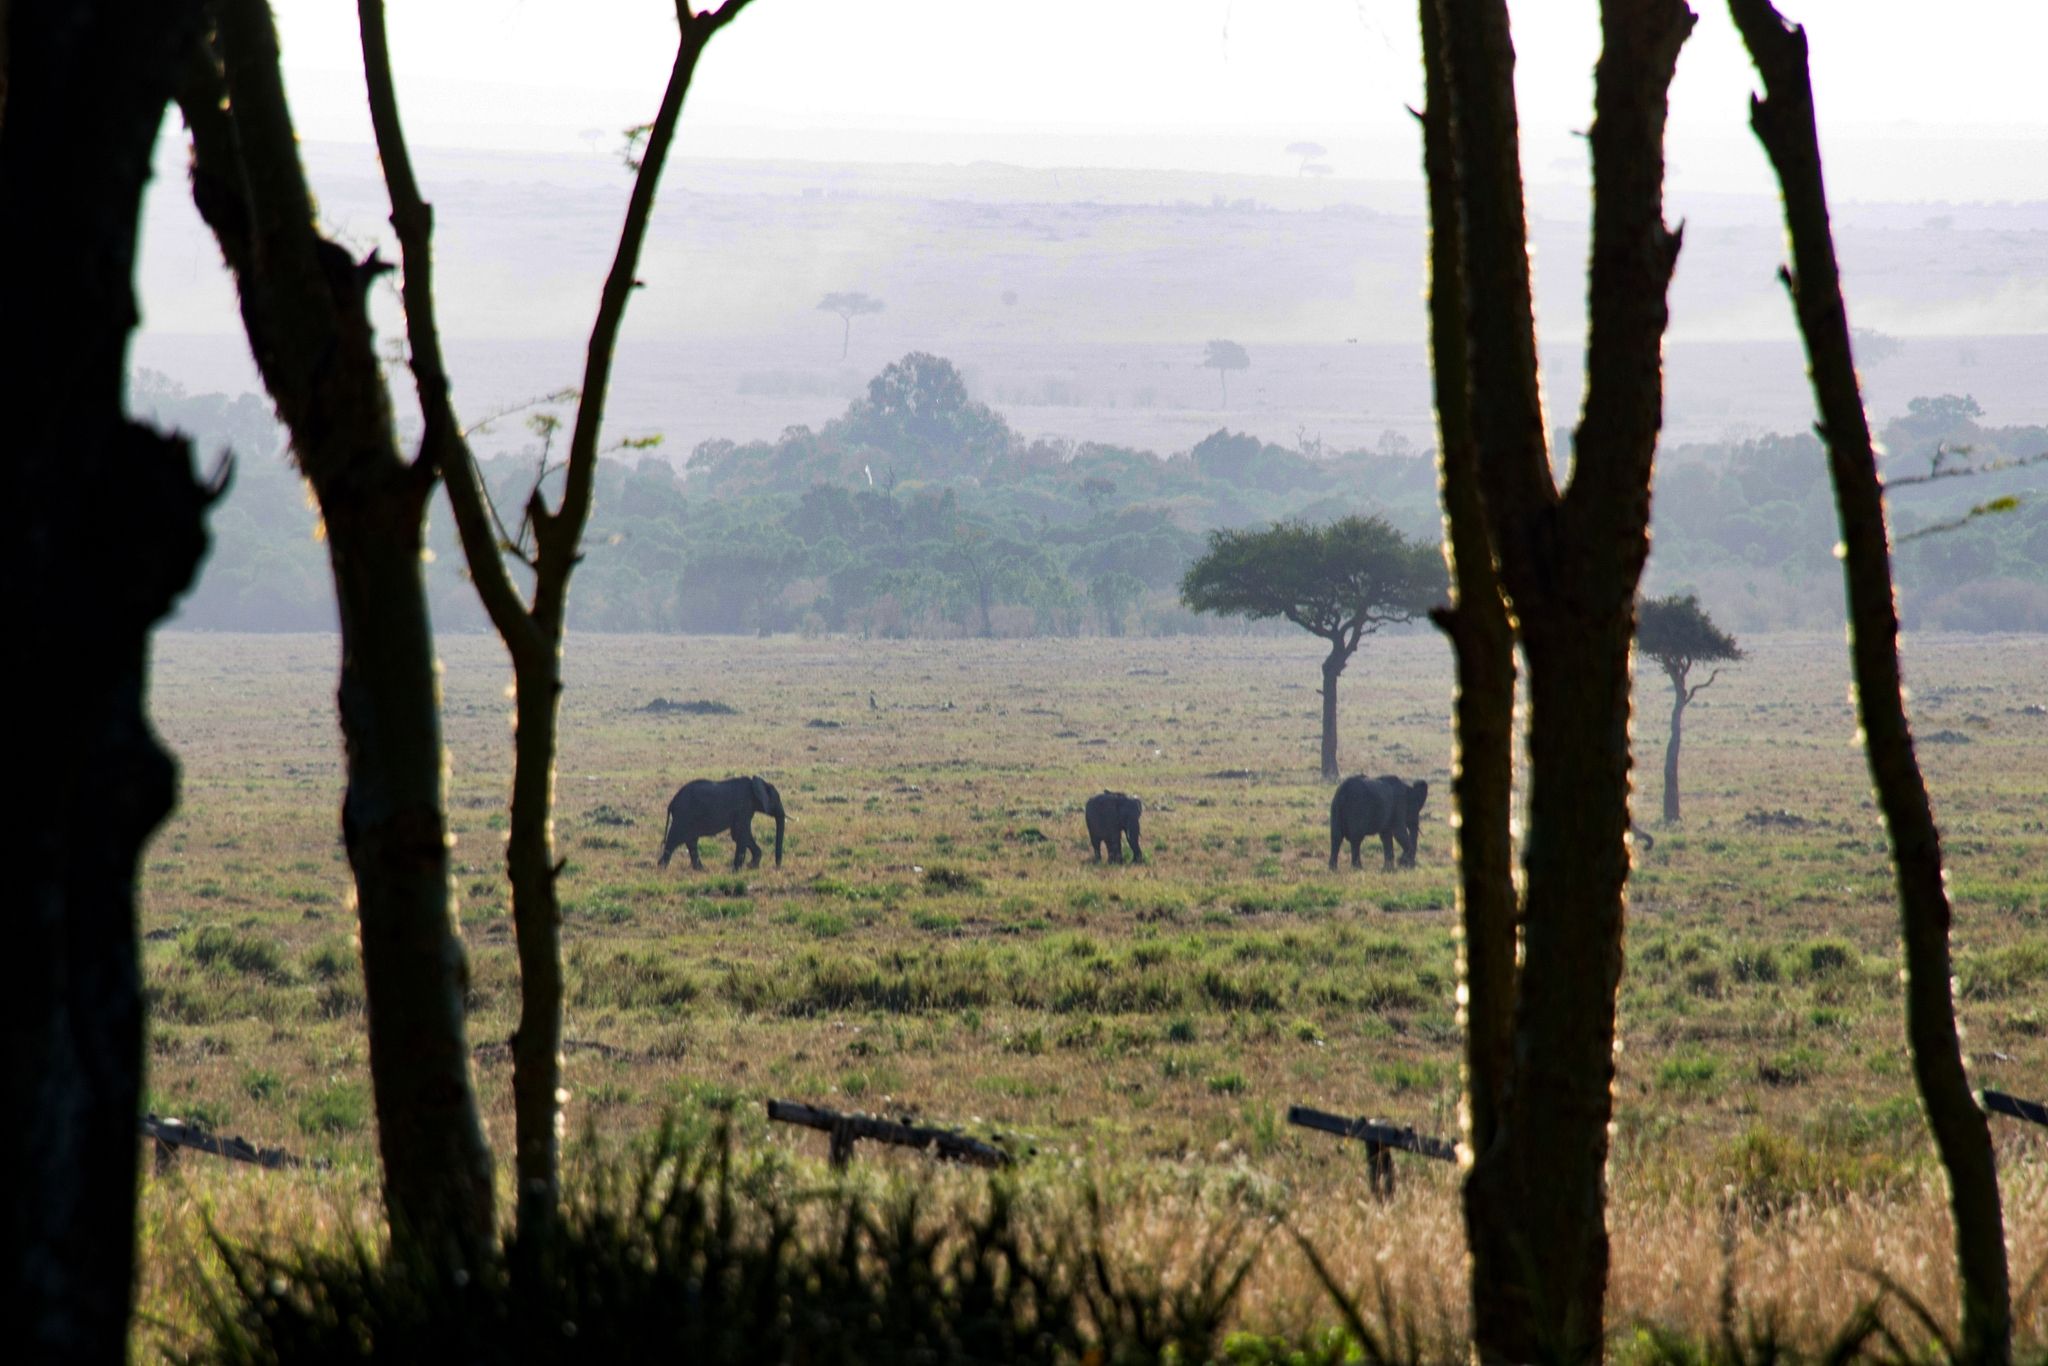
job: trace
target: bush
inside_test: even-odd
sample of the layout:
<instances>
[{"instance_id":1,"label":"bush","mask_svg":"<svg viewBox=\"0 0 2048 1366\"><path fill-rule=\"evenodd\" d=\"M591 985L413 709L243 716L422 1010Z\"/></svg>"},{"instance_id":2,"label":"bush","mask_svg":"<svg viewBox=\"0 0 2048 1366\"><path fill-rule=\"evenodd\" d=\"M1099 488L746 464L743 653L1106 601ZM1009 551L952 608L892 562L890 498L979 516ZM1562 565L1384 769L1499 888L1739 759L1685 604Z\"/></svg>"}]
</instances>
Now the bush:
<instances>
[{"instance_id":1,"label":"bush","mask_svg":"<svg viewBox=\"0 0 2048 1366\"><path fill-rule=\"evenodd\" d=\"M282 949L272 940L237 933L225 926L214 925L201 928L186 944L186 953L196 965L218 971L228 971L281 984L292 982L293 975L285 964Z\"/></svg>"}]
</instances>

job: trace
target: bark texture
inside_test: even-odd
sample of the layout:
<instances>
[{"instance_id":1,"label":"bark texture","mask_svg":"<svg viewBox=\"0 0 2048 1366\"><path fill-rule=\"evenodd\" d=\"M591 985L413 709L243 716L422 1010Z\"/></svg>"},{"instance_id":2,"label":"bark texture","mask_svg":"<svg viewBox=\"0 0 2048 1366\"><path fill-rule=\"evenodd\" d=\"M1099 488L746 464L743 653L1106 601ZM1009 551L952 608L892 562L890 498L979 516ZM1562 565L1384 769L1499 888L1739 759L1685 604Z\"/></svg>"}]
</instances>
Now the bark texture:
<instances>
[{"instance_id":1,"label":"bark texture","mask_svg":"<svg viewBox=\"0 0 2048 1366\"><path fill-rule=\"evenodd\" d=\"M1752 125L1780 180L1793 261L1784 275L1806 347L1838 507L1857 705L1869 765L1894 857L1906 967L1906 1020L1916 1082L1950 1185L1962 1302L1957 1361L2003 1363L2011 1361L2012 1312L2000 1190L1988 1123L1971 1092L1955 1020L1949 938L1952 921L1939 836L1907 719L1898 654L1898 626L1882 485L1857 380L1828 212L1803 30L1787 25L1767 0L1730 0L1730 7L1767 92L1752 102Z\"/></svg>"},{"instance_id":2,"label":"bark texture","mask_svg":"<svg viewBox=\"0 0 2048 1366\"><path fill-rule=\"evenodd\" d=\"M359 17L373 122L401 249L411 366L425 420L420 463L442 471L472 579L512 661L515 685L515 753L506 860L521 977L521 1014L513 1039L517 1223L520 1245L530 1250L547 1242L558 1215L563 984L557 861L552 840L553 785L568 591L590 512L608 380L663 167L674 140L690 81L705 44L750 1L731 0L714 14L698 16L678 5L679 43L666 88L645 140L618 245L591 330L560 506L550 508L535 488L523 513L532 534L532 555L504 542L479 472L457 419L441 347L433 292L432 213L413 172L392 74L382 0L359 0ZM533 576L531 601L523 601L504 560L507 553L523 557Z\"/></svg>"},{"instance_id":3,"label":"bark texture","mask_svg":"<svg viewBox=\"0 0 2048 1366\"><path fill-rule=\"evenodd\" d=\"M132 1298L143 1024L134 900L143 844L174 803L177 770L145 718L149 632L191 580L206 547L204 510L214 493L194 480L189 444L124 419L127 346L137 318L132 282L138 222L155 138L200 18L197 4L101 0L19 0L0 7L0 96L6 103L0 157L0 316L15 344L0 374L0 399L11 424L0 457L10 495L0 516L0 560L13 597L10 711L33 722L7 728L7 772L30 776L35 798L15 809L5 951L0 953L0 1057L20 1119L0 1139L9 1195L0 1202L0 1316L18 1360L115 1362L124 1358Z\"/></svg>"},{"instance_id":4,"label":"bark texture","mask_svg":"<svg viewBox=\"0 0 2048 1366\"><path fill-rule=\"evenodd\" d=\"M1609 0L1604 4L1591 136L1594 183L1586 395L1574 442L1571 482L1561 493L1554 481L1540 402L1513 90L1514 59L1505 0L1441 0L1443 49L1463 268L1470 414L1488 534L1528 667L1530 783L1521 916L1523 961L1516 984L1511 1062L1491 1142L1478 1152L1465 1190L1477 1348L1487 1361L1590 1361L1600 1356L1608 1259L1604 1183L1629 857L1631 659L1635 595L1647 552L1650 474L1661 413L1661 342L1678 239L1662 222L1663 135L1669 82L1694 16L1677 0Z\"/></svg>"},{"instance_id":5,"label":"bark texture","mask_svg":"<svg viewBox=\"0 0 2048 1366\"><path fill-rule=\"evenodd\" d=\"M216 0L214 42L195 56L181 102L193 140L193 193L235 277L251 350L321 508L339 608L342 653L338 703L347 766L341 825L356 886L372 1075L386 1203L394 1238L432 1256L475 1262L485 1256L494 1236L492 1166L471 1083L464 1016L468 966L453 922L436 661L421 567L425 508L436 476L432 464L401 458L367 313L366 290L386 267L373 256L361 262L319 233L282 84L274 24L263 0Z\"/></svg>"},{"instance_id":6,"label":"bark texture","mask_svg":"<svg viewBox=\"0 0 2048 1366\"><path fill-rule=\"evenodd\" d=\"M1512 1057L1517 901L1512 878L1512 736L1515 671L1513 634L1489 539L1471 420L1458 204L1455 189L1441 17L1436 0L1420 0L1426 103L1421 115L1425 176L1430 190L1429 302L1432 362L1439 433L1439 476L1446 523L1445 550L1453 602L1431 616L1453 646L1456 667L1455 736L1452 789L1457 825L1466 1089L1466 1147L1475 1156L1495 1141Z\"/></svg>"}]
</instances>

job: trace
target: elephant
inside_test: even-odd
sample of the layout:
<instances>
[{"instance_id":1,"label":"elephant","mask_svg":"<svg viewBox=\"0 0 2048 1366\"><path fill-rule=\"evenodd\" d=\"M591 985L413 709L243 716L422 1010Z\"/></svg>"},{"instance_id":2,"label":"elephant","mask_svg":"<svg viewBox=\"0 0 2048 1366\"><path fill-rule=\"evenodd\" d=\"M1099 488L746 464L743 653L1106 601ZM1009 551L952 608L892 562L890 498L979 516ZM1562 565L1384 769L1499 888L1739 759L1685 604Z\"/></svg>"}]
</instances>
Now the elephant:
<instances>
[{"instance_id":1,"label":"elephant","mask_svg":"<svg viewBox=\"0 0 2048 1366\"><path fill-rule=\"evenodd\" d=\"M1129 839L1132 863L1141 864L1145 861L1139 842L1142 807L1141 800L1123 793L1106 790L1088 799L1085 808L1085 819L1095 860L1101 861L1104 844L1108 846L1111 864L1122 863L1122 840Z\"/></svg>"},{"instance_id":2,"label":"elephant","mask_svg":"<svg viewBox=\"0 0 2048 1366\"><path fill-rule=\"evenodd\" d=\"M775 818L775 865L781 867L786 815L778 789L757 775L719 780L699 779L684 784L669 802L659 866L665 868L678 845L687 847L693 870L705 868L699 857L698 840L722 831L730 833L735 845L732 869L739 870L750 853L753 867L760 867L762 850L751 834L752 818L757 811Z\"/></svg>"},{"instance_id":3,"label":"elephant","mask_svg":"<svg viewBox=\"0 0 2048 1366\"><path fill-rule=\"evenodd\" d=\"M1389 774L1370 779L1358 774L1344 780L1337 788L1330 806L1330 869L1336 869L1341 844L1350 842L1352 867L1361 867L1360 847L1364 838L1376 834L1381 837L1387 870L1394 866L1393 844L1397 838L1402 846L1402 866L1413 866L1416 861L1420 814L1428 794L1427 781L1406 782Z\"/></svg>"}]
</instances>

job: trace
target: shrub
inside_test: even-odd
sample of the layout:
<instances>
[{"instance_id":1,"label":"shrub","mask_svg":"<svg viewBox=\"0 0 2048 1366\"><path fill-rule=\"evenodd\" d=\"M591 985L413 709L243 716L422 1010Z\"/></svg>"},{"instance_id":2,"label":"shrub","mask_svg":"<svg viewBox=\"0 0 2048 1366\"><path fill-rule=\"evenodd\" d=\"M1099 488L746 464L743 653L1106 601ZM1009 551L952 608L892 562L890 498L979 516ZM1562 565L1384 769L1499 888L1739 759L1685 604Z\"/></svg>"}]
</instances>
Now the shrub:
<instances>
[{"instance_id":1,"label":"shrub","mask_svg":"<svg viewBox=\"0 0 2048 1366\"><path fill-rule=\"evenodd\" d=\"M225 926L213 925L200 929L186 944L186 953L196 965L218 971L228 971L281 984L292 982L293 976L285 964L282 950L274 941L250 935L239 934Z\"/></svg>"},{"instance_id":2,"label":"shrub","mask_svg":"<svg viewBox=\"0 0 2048 1366\"><path fill-rule=\"evenodd\" d=\"M1332 1334L1290 1343L1224 1333L1250 1260L1236 1222L1177 1254L1171 1280L1109 1238L1101 1200L1092 1196L1047 1237L1023 1232L1014 1191L995 1183L983 1198L942 1205L906 1187L878 1197L844 1185L820 1195L791 1195L766 1169L737 1172L723 1143L691 1152L668 1129L637 1159L580 1175L536 1275L513 1277L522 1255L511 1238L482 1268L381 1255L359 1239L336 1250L244 1244L214 1232L222 1274L189 1294L198 1314L196 1358L231 1366L374 1360L555 1363L662 1359L701 1362L802 1361L834 1366L869 1361L1294 1361L1314 1366L1345 1360L1349 1342Z\"/></svg>"},{"instance_id":3,"label":"shrub","mask_svg":"<svg viewBox=\"0 0 2048 1366\"><path fill-rule=\"evenodd\" d=\"M316 1136L336 1136L357 1133L367 1127L370 1111L368 1094L362 1084L344 1081L333 1083L305 1097L297 1108L296 1121L302 1132Z\"/></svg>"},{"instance_id":4,"label":"shrub","mask_svg":"<svg viewBox=\"0 0 2048 1366\"><path fill-rule=\"evenodd\" d=\"M981 878L964 870L945 865L933 865L925 870L923 877L924 885L930 890L941 893L955 892L964 893L978 893L984 888Z\"/></svg>"}]
</instances>

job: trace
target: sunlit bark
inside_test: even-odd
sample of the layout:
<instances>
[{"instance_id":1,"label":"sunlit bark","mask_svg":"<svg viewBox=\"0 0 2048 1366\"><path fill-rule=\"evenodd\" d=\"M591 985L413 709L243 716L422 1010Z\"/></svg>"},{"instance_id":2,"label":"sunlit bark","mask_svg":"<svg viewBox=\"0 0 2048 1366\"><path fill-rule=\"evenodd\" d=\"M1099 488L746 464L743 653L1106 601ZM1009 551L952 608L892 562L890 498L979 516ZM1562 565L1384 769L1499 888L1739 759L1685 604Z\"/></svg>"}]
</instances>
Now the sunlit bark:
<instances>
[{"instance_id":1,"label":"sunlit bark","mask_svg":"<svg viewBox=\"0 0 2048 1366\"><path fill-rule=\"evenodd\" d=\"M1793 260L1784 274L1805 344L1837 501L1859 725L1894 857L1906 967L1906 1020L1915 1078L1949 1182L1962 1299L1960 1361L1998 1363L2011 1361L2012 1313L2001 1196L1988 1124L1971 1093L1955 1018L1949 938L1952 920L1939 835L1910 734L1898 656L1898 626L1882 487L1857 379L1828 212L1803 30L1787 25L1767 0L1730 0L1730 8L1764 82L1765 96L1752 100L1752 123L1781 184Z\"/></svg>"}]
</instances>

